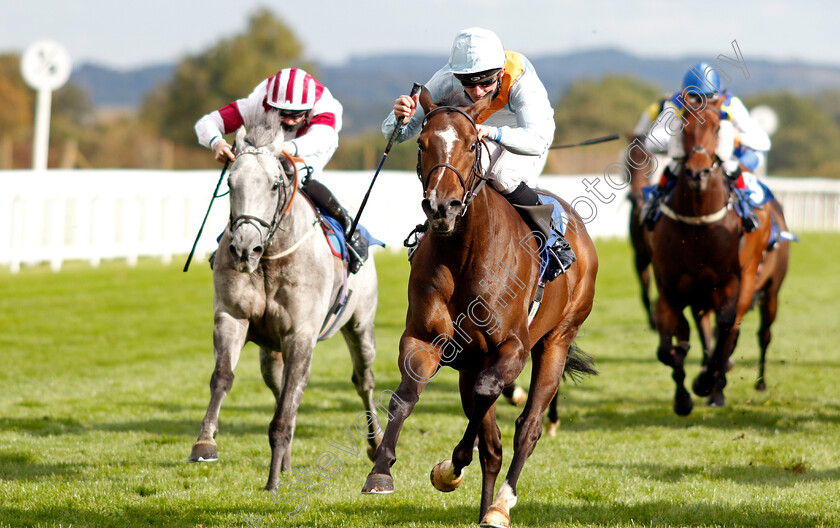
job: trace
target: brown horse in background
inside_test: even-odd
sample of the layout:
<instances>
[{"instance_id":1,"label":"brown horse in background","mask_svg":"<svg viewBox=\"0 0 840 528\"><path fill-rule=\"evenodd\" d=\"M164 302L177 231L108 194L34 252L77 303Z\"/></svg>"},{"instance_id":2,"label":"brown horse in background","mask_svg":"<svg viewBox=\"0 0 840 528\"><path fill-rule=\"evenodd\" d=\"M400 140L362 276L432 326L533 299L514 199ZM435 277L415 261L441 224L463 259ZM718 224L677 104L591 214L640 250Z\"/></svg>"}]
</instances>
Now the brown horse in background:
<instances>
[{"instance_id":1,"label":"brown horse in background","mask_svg":"<svg viewBox=\"0 0 840 528\"><path fill-rule=\"evenodd\" d=\"M640 284L642 303L645 309L651 330L656 328L649 295L651 274L650 270L651 256L644 239L644 227L642 223L641 212L645 202L643 192L643 187L655 184L655 176L658 163L655 156L644 147L645 135L632 136L628 134L631 142L625 152L625 164L630 176L630 190L628 195L631 205L629 221L629 237L634 256L634 267Z\"/></svg>"},{"instance_id":2,"label":"brown horse in background","mask_svg":"<svg viewBox=\"0 0 840 528\"><path fill-rule=\"evenodd\" d=\"M776 317L778 304L778 294L788 268L790 249L790 242L786 240L779 240L778 246L768 251L758 271L756 282L756 290L754 296L754 302L758 304L760 312L760 327L758 333L760 352L758 376L755 386L756 390L762 391L766 390L765 373L766 352L771 339L771 326ZM766 204L770 207L770 215L780 229L784 231L788 229L781 204L775 199Z\"/></svg>"},{"instance_id":3,"label":"brown horse in background","mask_svg":"<svg viewBox=\"0 0 840 528\"><path fill-rule=\"evenodd\" d=\"M741 221L732 208L729 186L716 153L721 119L720 110L721 100L716 100L696 111L686 113L686 125L683 131L684 158L678 170L678 181L668 203L662 205L663 216L651 232L646 231L659 295L656 316L657 329L660 336L658 355L660 361L672 367L676 389L674 409L678 415L688 415L694 407L691 398L684 386L684 360L688 350L689 326L682 312L689 305L694 315L702 317L712 310L716 315L715 343L692 387L698 396L707 396L708 405L723 406L725 402L723 391L730 357L736 345L742 319L754 296L758 269L763 259L770 235L770 207L766 206L756 211L761 226L751 233L743 233Z\"/></svg>"},{"instance_id":4,"label":"brown horse in background","mask_svg":"<svg viewBox=\"0 0 840 528\"><path fill-rule=\"evenodd\" d=\"M424 387L444 365L459 370L462 406L469 422L450 459L440 463L432 470L432 482L440 491L452 491L461 483L464 468L472 462L474 440L478 437L479 458L483 476L480 515L482 526L510 526L510 509L517 503L516 485L525 462L534 449L542 431L541 419L565 373L595 373L590 360L572 342L592 308L598 263L594 246L573 208L563 203L571 221L566 236L578 259L567 272L545 286L542 307L529 327L528 311L537 290L539 241L504 197L484 184L480 149L475 120L491 103L489 96L466 107L436 106L425 87L419 99L426 116L419 138L418 174L425 190L422 206L431 227L415 252L408 287L409 305L405 330L400 340L399 363L402 379L389 406L390 419L362 493L391 493L394 489L390 468L396 460L396 445L402 425L415 406ZM502 465L502 445L494 404L504 388L514 382L531 354L533 365L528 399L516 425L513 460L494 502L494 486Z\"/></svg>"},{"instance_id":5,"label":"brown horse in background","mask_svg":"<svg viewBox=\"0 0 840 528\"><path fill-rule=\"evenodd\" d=\"M631 209L629 217L629 239L632 247L635 271L640 284L642 301L648 320L651 330L656 330L655 313L651 306L650 288L651 276L651 253L645 238L645 229L641 214L645 201L642 187L658 184L662 171L658 168L659 163L655 155L645 147L645 135L634 135L628 133L631 142L625 152L625 164L630 176L630 190L628 197L631 203ZM699 333L701 343L704 353L704 359L712 353L709 346L712 342L711 311L703 316L694 310L692 314Z\"/></svg>"}]
</instances>

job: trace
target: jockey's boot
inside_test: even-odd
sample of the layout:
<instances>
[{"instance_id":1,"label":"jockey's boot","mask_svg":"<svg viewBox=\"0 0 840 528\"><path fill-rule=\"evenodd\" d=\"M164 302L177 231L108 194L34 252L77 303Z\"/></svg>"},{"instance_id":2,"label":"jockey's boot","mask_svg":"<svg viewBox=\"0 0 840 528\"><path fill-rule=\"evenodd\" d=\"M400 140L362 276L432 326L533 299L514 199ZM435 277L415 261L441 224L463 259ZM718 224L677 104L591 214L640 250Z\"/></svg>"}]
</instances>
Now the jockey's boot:
<instances>
[{"instance_id":1,"label":"jockey's boot","mask_svg":"<svg viewBox=\"0 0 840 528\"><path fill-rule=\"evenodd\" d=\"M725 172L726 177L729 184L731 193L736 197L736 206L740 212L739 216L742 218L742 225L745 232L748 233L755 231L759 226L760 222L757 216L751 207L747 191L738 187L739 181L743 181L742 178L743 170L739 164L732 172Z\"/></svg>"},{"instance_id":2,"label":"jockey's boot","mask_svg":"<svg viewBox=\"0 0 840 528\"><path fill-rule=\"evenodd\" d=\"M649 199L646 200L640 212L640 217L641 221L647 229L652 231L659 216L659 206L665 194L665 189L668 183L673 176L670 166L666 166L661 176L660 182L654 187Z\"/></svg>"},{"instance_id":3,"label":"jockey's boot","mask_svg":"<svg viewBox=\"0 0 840 528\"><path fill-rule=\"evenodd\" d=\"M543 240L547 241L552 233L558 239L549 247L550 253L554 258L554 262L549 262L546 279L552 281L562 274L576 261L576 257L570 245L563 235L552 222L553 205L547 204L542 204L539 195L522 181L515 190L503 196L509 201L520 214L533 232L538 232L542 234Z\"/></svg>"},{"instance_id":4,"label":"jockey's boot","mask_svg":"<svg viewBox=\"0 0 840 528\"><path fill-rule=\"evenodd\" d=\"M369 242L366 237L362 235L358 225L351 237L349 232L353 222L353 218L339 202L328 188L316 180L308 178L302 186L303 191L309 196L316 205L339 222L344 230L349 257L348 269L352 273L357 273L368 256L368 250Z\"/></svg>"}]
</instances>

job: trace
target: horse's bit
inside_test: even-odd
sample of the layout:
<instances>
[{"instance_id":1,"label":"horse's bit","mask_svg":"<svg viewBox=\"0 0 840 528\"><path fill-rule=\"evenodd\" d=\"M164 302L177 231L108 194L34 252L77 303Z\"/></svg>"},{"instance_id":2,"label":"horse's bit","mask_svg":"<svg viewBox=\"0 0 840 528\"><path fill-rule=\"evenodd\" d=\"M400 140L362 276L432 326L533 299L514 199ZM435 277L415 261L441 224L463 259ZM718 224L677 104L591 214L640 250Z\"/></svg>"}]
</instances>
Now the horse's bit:
<instances>
[{"instance_id":1,"label":"horse's bit","mask_svg":"<svg viewBox=\"0 0 840 528\"><path fill-rule=\"evenodd\" d=\"M255 147L249 146L244 149L238 154L239 156L248 154L259 155L261 154L271 156L277 163L280 170L280 174L273 184L283 189L282 196L278 192L278 199L274 214L270 223L256 216L244 214L238 216L230 219L230 228L231 234L244 224L250 224L255 227L260 234L261 240L261 246L268 247L274 234L279 227L286 215L281 212L284 208L289 198L289 185L281 184L285 170L279 160L265 147ZM268 229L267 233L264 239L259 226L262 226Z\"/></svg>"},{"instance_id":2,"label":"horse's bit","mask_svg":"<svg viewBox=\"0 0 840 528\"><path fill-rule=\"evenodd\" d=\"M416 169L418 177L420 180L424 189L423 193L424 199L427 193L426 188L432 173L439 168L449 169L455 173L465 192L461 200L462 204L460 213L461 217L465 214L468 207L487 180L481 175L482 171L481 162L481 146L488 147L481 139L480 144L476 141L475 157L473 165L469 176L471 185L467 185L467 183L458 169L448 163L443 162L435 165L430 169L424 177L421 167L421 153L418 148L418 159ZM451 106L441 106L434 109L425 115L422 126L425 127L429 118L436 113L443 112L451 113L456 112L467 118L470 123L477 132L477 127L475 121L469 115L459 108Z\"/></svg>"}]
</instances>

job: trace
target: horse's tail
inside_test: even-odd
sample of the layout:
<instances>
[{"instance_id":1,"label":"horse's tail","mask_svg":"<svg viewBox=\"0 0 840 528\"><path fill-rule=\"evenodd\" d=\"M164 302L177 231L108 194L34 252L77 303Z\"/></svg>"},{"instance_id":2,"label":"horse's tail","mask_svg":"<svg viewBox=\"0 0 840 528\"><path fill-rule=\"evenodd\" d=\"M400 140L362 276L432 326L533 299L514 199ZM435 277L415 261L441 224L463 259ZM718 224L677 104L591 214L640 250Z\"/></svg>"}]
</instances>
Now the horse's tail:
<instances>
[{"instance_id":1,"label":"horse's tail","mask_svg":"<svg viewBox=\"0 0 840 528\"><path fill-rule=\"evenodd\" d=\"M564 381L567 376L576 383L582 379L586 375L595 375L599 374L594 365L594 359L577 346L576 342L572 342L567 353L565 368L563 374Z\"/></svg>"}]
</instances>

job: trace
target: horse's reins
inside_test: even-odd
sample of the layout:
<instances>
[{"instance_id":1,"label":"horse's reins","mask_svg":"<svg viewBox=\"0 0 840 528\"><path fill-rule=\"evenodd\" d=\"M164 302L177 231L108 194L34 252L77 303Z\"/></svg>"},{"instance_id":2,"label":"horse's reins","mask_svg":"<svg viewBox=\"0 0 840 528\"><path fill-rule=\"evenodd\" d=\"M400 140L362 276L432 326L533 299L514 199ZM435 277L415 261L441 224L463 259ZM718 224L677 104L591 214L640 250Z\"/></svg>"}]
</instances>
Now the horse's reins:
<instances>
[{"instance_id":1,"label":"horse's reins","mask_svg":"<svg viewBox=\"0 0 840 528\"><path fill-rule=\"evenodd\" d=\"M482 139L476 145L474 162L469 176L470 180L470 186L457 168L446 162L436 164L423 176L421 166L421 151L418 150L417 174L423 186L423 196L426 197L427 192L426 188L433 172L440 168L451 170L455 173L464 190L460 215L463 216L466 212L468 207L487 180L481 176L481 146L489 149ZM464 116L477 132L476 122L465 112L459 108L451 106L439 106L425 115L422 126L426 126L428 119L436 113L443 112L451 113L456 112Z\"/></svg>"},{"instance_id":2,"label":"horse's reins","mask_svg":"<svg viewBox=\"0 0 840 528\"><path fill-rule=\"evenodd\" d=\"M293 157L284 151L283 155L290 163L294 170L294 177L291 182L291 196L289 196L289 185L280 185L280 180L284 179L285 169L277 158L265 147L255 147L249 146L236 155L252 154L257 155L262 154L271 156L279 166L281 175L277 179L275 183L283 189L282 197L278 192L277 204L274 214L270 223L258 216L243 214L230 219L230 229L231 233L246 223L255 227L260 233L261 245L268 248L274 235L287 215L296 196L298 183L298 170L295 162L302 160ZM261 257L264 260L281 258L297 248L309 236L305 236L296 245L278 255ZM268 231L264 239L259 226L265 227Z\"/></svg>"}]
</instances>

